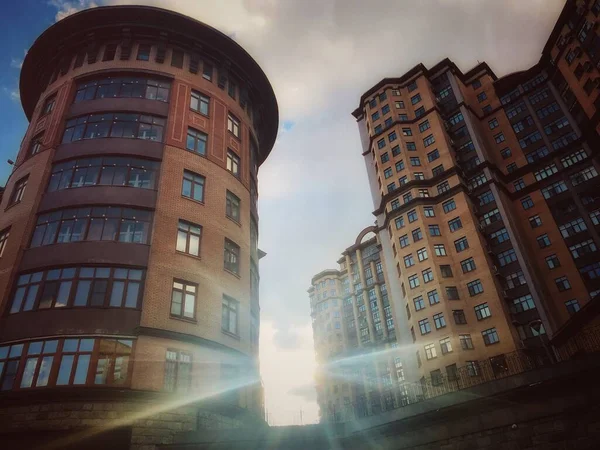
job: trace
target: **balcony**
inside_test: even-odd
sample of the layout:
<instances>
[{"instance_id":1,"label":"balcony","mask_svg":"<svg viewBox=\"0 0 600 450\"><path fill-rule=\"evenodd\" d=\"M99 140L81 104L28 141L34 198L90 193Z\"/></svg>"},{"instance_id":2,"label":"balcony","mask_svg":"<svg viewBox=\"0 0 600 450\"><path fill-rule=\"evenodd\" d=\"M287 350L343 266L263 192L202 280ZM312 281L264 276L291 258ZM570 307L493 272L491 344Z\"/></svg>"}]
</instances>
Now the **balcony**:
<instances>
[{"instance_id":1,"label":"balcony","mask_svg":"<svg viewBox=\"0 0 600 450\"><path fill-rule=\"evenodd\" d=\"M150 252L150 245L104 241L83 241L79 242L55 244L26 249L21 262L20 270L30 270L45 267L85 264L100 264L104 265L111 264L143 267L147 266Z\"/></svg>"}]
</instances>

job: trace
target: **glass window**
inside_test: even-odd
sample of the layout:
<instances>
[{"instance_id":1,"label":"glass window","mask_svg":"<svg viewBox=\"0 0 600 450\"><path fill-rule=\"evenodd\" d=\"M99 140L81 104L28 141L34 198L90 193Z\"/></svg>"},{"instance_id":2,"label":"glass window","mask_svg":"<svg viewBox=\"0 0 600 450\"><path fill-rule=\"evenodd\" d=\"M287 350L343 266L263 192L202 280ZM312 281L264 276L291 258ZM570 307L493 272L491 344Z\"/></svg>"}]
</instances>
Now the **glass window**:
<instances>
[{"instance_id":1,"label":"glass window","mask_svg":"<svg viewBox=\"0 0 600 450\"><path fill-rule=\"evenodd\" d=\"M120 385L125 383L127 379L130 365L130 356L133 344L133 340L115 339L101 339L99 345L99 352L94 384L103 384Z\"/></svg>"},{"instance_id":2,"label":"glass window","mask_svg":"<svg viewBox=\"0 0 600 450\"><path fill-rule=\"evenodd\" d=\"M459 337L460 343L463 350L473 349L474 348L471 336L470 334L460 334Z\"/></svg>"},{"instance_id":3,"label":"glass window","mask_svg":"<svg viewBox=\"0 0 600 450\"><path fill-rule=\"evenodd\" d=\"M426 357L427 360L429 360L433 359L437 357L435 346L433 343L432 343L424 346Z\"/></svg>"},{"instance_id":4,"label":"glass window","mask_svg":"<svg viewBox=\"0 0 600 450\"><path fill-rule=\"evenodd\" d=\"M10 228L8 228L1 231L0 232L0 258L1 258L4 252L10 232Z\"/></svg>"},{"instance_id":5,"label":"glass window","mask_svg":"<svg viewBox=\"0 0 600 450\"><path fill-rule=\"evenodd\" d=\"M196 310L197 285L185 281L173 280L172 291L171 308L170 312L171 316L180 318L193 319L195 318Z\"/></svg>"},{"instance_id":6,"label":"glass window","mask_svg":"<svg viewBox=\"0 0 600 450\"><path fill-rule=\"evenodd\" d=\"M429 225L428 227L430 235L433 236L441 236L441 232L439 226L437 225Z\"/></svg>"},{"instance_id":7,"label":"glass window","mask_svg":"<svg viewBox=\"0 0 600 450\"><path fill-rule=\"evenodd\" d=\"M427 292L427 294L429 302L430 305L434 305L440 303L440 298L438 293L437 290L434 289L434 290Z\"/></svg>"},{"instance_id":8,"label":"glass window","mask_svg":"<svg viewBox=\"0 0 600 450\"><path fill-rule=\"evenodd\" d=\"M234 176L239 177L240 173L240 166L241 168L240 160L239 156L231 150L227 150L227 170L231 172Z\"/></svg>"},{"instance_id":9,"label":"glass window","mask_svg":"<svg viewBox=\"0 0 600 450\"><path fill-rule=\"evenodd\" d=\"M516 298L512 299L512 304L510 309L513 314L516 314L525 311L531 310L536 308L535 304L531 295L529 294Z\"/></svg>"},{"instance_id":10,"label":"glass window","mask_svg":"<svg viewBox=\"0 0 600 450\"><path fill-rule=\"evenodd\" d=\"M430 129L430 124L428 120L425 120L419 124L419 131L422 132L427 131L425 130Z\"/></svg>"},{"instance_id":11,"label":"glass window","mask_svg":"<svg viewBox=\"0 0 600 450\"><path fill-rule=\"evenodd\" d=\"M447 255L446 251L445 246L444 244L435 244L434 247L434 251L436 256L445 256Z\"/></svg>"},{"instance_id":12,"label":"glass window","mask_svg":"<svg viewBox=\"0 0 600 450\"><path fill-rule=\"evenodd\" d=\"M150 57L151 46L148 44L139 44L138 48L137 59L140 60L145 61L149 61Z\"/></svg>"},{"instance_id":13,"label":"glass window","mask_svg":"<svg viewBox=\"0 0 600 450\"><path fill-rule=\"evenodd\" d=\"M424 283L427 283L433 281L434 278L432 269L430 268L429 268L422 271L422 275L423 277Z\"/></svg>"},{"instance_id":14,"label":"glass window","mask_svg":"<svg viewBox=\"0 0 600 450\"><path fill-rule=\"evenodd\" d=\"M460 298L457 287L453 286L448 286L450 287L446 287L446 293L448 300L459 300Z\"/></svg>"},{"instance_id":15,"label":"glass window","mask_svg":"<svg viewBox=\"0 0 600 450\"><path fill-rule=\"evenodd\" d=\"M472 257L461 261L461 268L463 273L467 273L475 270L476 269L476 265L474 260Z\"/></svg>"},{"instance_id":16,"label":"glass window","mask_svg":"<svg viewBox=\"0 0 600 450\"><path fill-rule=\"evenodd\" d=\"M565 304L567 311L572 315L579 311L580 307L579 303L577 299L572 299L567 301L566 300Z\"/></svg>"},{"instance_id":17,"label":"glass window","mask_svg":"<svg viewBox=\"0 0 600 450\"><path fill-rule=\"evenodd\" d=\"M547 256L545 260L549 269L553 269L561 266L560 262L558 258L554 253L553 255Z\"/></svg>"},{"instance_id":18,"label":"glass window","mask_svg":"<svg viewBox=\"0 0 600 450\"><path fill-rule=\"evenodd\" d=\"M35 247L59 243L66 243L80 241L113 241L144 244L148 243L150 231L150 225L152 218L152 212L145 210L112 206L97 206L72 209L63 209L39 215L31 242L31 247Z\"/></svg>"},{"instance_id":19,"label":"glass window","mask_svg":"<svg viewBox=\"0 0 600 450\"><path fill-rule=\"evenodd\" d=\"M227 190L226 193L226 216L238 222L240 221L240 199L236 195L231 192Z\"/></svg>"},{"instance_id":20,"label":"glass window","mask_svg":"<svg viewBox=\"0 0 600 450\"><path fill-rule=\"evenodd\" d=\"M403 248L409 245L410 244L409 241L408 235L404 235L399 238L400 247Z\"/></svg>"},{"instance_id":21,"label":"glass window","mask_svg":"<svg viewBox=\"0 0 600 450\"><path fill-rule=\"evenodd\" d=\"M410 288L413 289L419 286L420 285L420 281L419 280L418 275L414 274L416 275L410 275L408 279Z\"/></svg>"},{"instance_id":22,"label":"glass window","mask_svg":"<svg viewBox=\"0 0 600 450\"><path fill-rule=\"evenodd\" d=\"M439 151L440 150L436 149L427 154L428 161L431 162L432 162L440 157Z\"/></svg>"},{"instance_id":23,"label":"glass window","mask_svg":"<svg viewBox=\"0 0 600 450\"><path fill-rule=\"evenodd\" d=\"M201 226L187 221L179 220L178 229L176 249L177 251L189 254L195 256L199 256L200 252L200 246L202 230Z\"/></svg>"},{"instance_id":24,"label":"glass window","mask_svg":"<svg viewBox=\"0 0 600 450\"><path fill-rule=\"evenodd\" d=\"M521 200L522 207L526 210L532 208L534 205L534 203L530 196L527 196L522 199Z\"/></svg>"},{"instance_id":25,"label":"glass window","mask_svg":"<svg viewBox=\"0 0 600 450\"><path fill-rule=\"evenodd\" d=\"M231 98L235 100L236 99L237 89L237 85L231 80L229 80L228 87L228 94Z\"/></svg>"},{"instance_id":26,"label":"glass window","mask_svg":"<svg viewBox=\"0 0 600 450\"><path fill-rule=\"evenodd\" d=\"M440 183L437 187L438 194L441 194L450 190L450 186L448 181L443 181L445 182Z\"/></svg>"},{"instance_id":27,"label":"glass window","mask_svg":"<svg viewBox=\"0 0 600 450\"><path fill-rule=\"evenodd\" d=\"M448 222L448 225L451 232L454 232L462 228L462 223L460 217L456 217Z\"/></svg>"},{"instance_id":28,"label":"glass window","mask_svg":"<svg viewBox=\"0 0 600 450\"><path fill-rule=\"evenodd\" d=\"M436 329L444 328L446 325L445 319L443 315L443 313L438 313L433 316L434 321Z\"/></svg>"},{"instance_id":29,"label":"glass window","mask_svg":"<svg viewBox=\"0 0 600 450\"><path fill-rule=\"evenodd\" d=\"M404 217L402 216L398 216L400 217L395 218L395 225L396 229L400 229L400 228L404 227ZM1 257L1 253L0 255Z\"/></svg>"},{"instance_id":30,"label":"glass window","mask_svg":"<svg viewBox=\"0 0 600 450\"><path fill-rule=\"evenodd\" d=\"M491 345L499 342L499 338L497 332L495 328L492 328L482 331L482 335L485 345Z\"/></svg>"},{"instance_id":31,"label":"glass window","mask_svg":"<svg viewBox=\"0 0 600 450\"><path fill-rule=\"evenodd\" d=\"M457 252L461 252L469 248L468 240L467 240L466 236L461 238L454 241L455 248Z\"/></svg>"},{"instance_id":32,"label":"glass window","mask_svg":"<svg viewBox=\"0 0 600 450\"><path fill-rule=\"evenodd\" d=\"M232 298L228 296L224 295L222 302L222 330L232 334L238 335L238 318L239 302Z\"/></svg>"},{"instance_id":33,"label":"glass window","mask_svg":"<svg viewBox=\"0 0 600 450\"><path fill-rule=\"evenodd\" d=\"M424 148L425 147L427 147L435 143L435 138L433 134L432 134L423 139Z\"/></svg>"},{"instance_id":34,"label":"glass window","mask_svg":"<svg viewBox=\"0 0 600 450\"><path fill-rule=\"evenodd\" d=\"M192 355L186 352L175 350L167 350L166 355L164 382L164 390L171 392L177 392L184 393L189 391L191 387L192 375Z\"/></svg>"},{"instance_id":35,"label":"glass window","mask_svg":"<svg viewBox=\"0 0 600 450\"><path fill-rule=\"evenodd\" d=\"M32 156L38 153L42 150L43 141L43 137L44 137L43 133L40 133L32 139L29 149L29 155Z\"/></svg>"},{"instance_id":36,"label":"glass window","mask_svg":"<svg viewBox=\"0 0 600 450\"><path fill-rule=\"evenodd\" d=\"M240 259L240 247L232 241L226 238L225 237L224 254L224 267L226 270L239 275L240 265L239 267Z\"/></svg>"},{"instance_id":37,"label":"glass window","mask_svg":"<svg viewBox=\"0 0 600 450\"><path fill-rule=\"evenodd\" d=\"M536 238L538 245L541 248L545 248L551 245L551 242L547 234L544 234Z\"/></svg>"},{"instance_id":38,"label":"glass window","mask_svg":"<svg viewBox=\"0 0 600 450\"><path fill-rule=\"evenodd\" d=\"M18 180L15 184L13 188L9 202L9 206L18 203L22 200L27 185L28 179L28 175Z\"/></svg>"},{"instance_id":39,"label":"glass window","mask_svg":"<svg viewBox=\"0 0 600 450\"><path fill-rule=\"evenodd\" d=\"M471 282L467 283L467 286L470 296L474 296L479 294L483 292L483 286L480 280L479 279Z\"/></svg>"},{"instance_id":40,"label":"glass window","mask_svg":"<svg viewBox=\"0 0 600 450\"><path fill-rule=\"evenodd\" d=\"M154 116L126 113L102 113L77 117L67 121L65 130L63 136L62 143L66 143L78 141L83 139L114 138L135 138L161 142L163 137L163 131L166 119Z\"/></svg>"},{"instance_id":41,"label":"glass window","mask_svg":"<svg viewBox=\"0 0 600 450\"><path fill-rule=\"evenodd\" d=\"M77 85L75 96L74 103L95 99L112 98L140 98L168 102L169 98L171 83L167 80L162 80L139 77L131 77L110 77L82 82Z\"/></svg>"},{"instance_id":42,"label":"glass window","mask_svg":"<svg viewBox=\"0 0 600 450\"><path fill-rule=\"evenodd\" d=\"M571 289L571 286L569 281L567 277L563 276L555 279L555 283L559 291L565 291Z\"/></svg>"},{"instance_id":43,"label":"glass window","mask_svg":"<svg viewBox=\"0 0 600 450\"><path fill-rule=\"evenodd\" d=\"M478 320L482 320L486 318L491 317L491 313L489 307L487 303L483 303L474 307L474 309L476 316Z\"/></svg>"},{"instance_id":44,"label":"glass window","mask_svg":"<svg viewBox=\"0 0 600 450\"><path fill-rule=\"evenodd\" d=\"M464 310L453 310L453 317L456 324L466 324L467 322Z\"/></svg>"},{"instance_id":45,"label":"glass window","mask_svg":"<svg viewBox=\"0 0 600 450\"><path fill-rule=\"evenodd\" d=\"M185 170L184 172L182 188L182 196L188 198L198 201L203 202L204 200L204 191L205 177L189 171Z\"/></svg>"},{"instance_id":46,"label":"glass window","mask_svg":"<svg viewBox=\"0 0 600 450\"><path fill-rule=\"evenodd\" d=\"M206 154L208 135L200 131L196 130L192 128L188 128L186 144L186 148L191 151L199 154L204 156Z\"/></svg>"},{"instance_id":47,"label":"glass window","mask_svg":"<svg viewBox=\"0 0 600 450\"><path fill-rule=\"evenodd\" d=\"M420 159L419 157L410 157L410 162L411 166L421 166Z\"/></svg>"},{"instance_id":48,"label":"glass window","mask_svg":"<svg viewBox=\"0 0 600 450\"><path fill-rule=\"evenodd\" d=\"M203 68L202 77L208 81L212 81L213 75L213 65L206 61L205 60L203 64Z\"/></svg>"},{"instance_id":49,"label":"glass window","mask_svg":"<svg viewBox=\"0 0 600 450\"><path fill-rule=\"evenodd\" d=\"M454 200L455 199L450 199L442 204L444 212L447 213L455 209L456 209L456 204Z\"/></svg>"},{"instance_id":50,"label":"glass window","mask_svg":"<svg viewBox=\"0 0 600 450\"><path fill-rule=\"evenodd\" d=\"M422 239L423 237L422 232L420 228L418 228L412 231L412 233L413 241L416 242Z\"/></svg>"},{"instance_id":51,"label":"glass window","mask_svg":"<svg viewBox=\"0 0 600 450\"><path fill-rule=\"evenodd\" d=\"M413 300L415 307L415 311L418 311L425 308L425 304L422 296L419 296L413 299Z\"/></svg>"},{"instance_id":52,"label":"glass window","mask_svg":"<svg viewBox=\"0 0 600 450\"><path fill-rule=\"evenodd\" d=\"M197 91L192 90L190 100L190 108L195 111L207 116L209 115L210 101L209 97L204 95Z\"/></svg>"},{"instance_id":53,"label":"glass window","mask_svg":"<svg viewBox=\"0 0 600 450\"><path fill-rule=\"evenodd\" d=\"M232 114L228 114L227 125L227 127L228 131L232 133L235 137L240 138L240 123L238 119L234 116Z\"/></svg>"},{"instance_id":54,"label":"glass window","mask_svg":"<svg viewBox=\"0 0 600 450\"><path fill-rule=\"evenodd\" d=\"M101 158L89 158L73 160L53 165L47 192L52 192L67 189L99 185L124 186L146 189L156 189L156 184L160 163L137 158L119 157L105 157Z\"/></svg>"}]
</instances>

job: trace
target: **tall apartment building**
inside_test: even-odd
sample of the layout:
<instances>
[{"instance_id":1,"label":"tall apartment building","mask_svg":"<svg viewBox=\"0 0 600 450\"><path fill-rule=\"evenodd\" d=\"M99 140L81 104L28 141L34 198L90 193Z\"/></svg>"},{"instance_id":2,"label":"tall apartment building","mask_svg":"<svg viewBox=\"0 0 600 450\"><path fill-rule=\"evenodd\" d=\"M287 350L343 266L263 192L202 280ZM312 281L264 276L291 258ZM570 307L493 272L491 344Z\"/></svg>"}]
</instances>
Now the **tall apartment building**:
<instances>
[{"instance_id":1,"label":"tall apartment building","mask_svg":"<svg viewBox=\"0 0 600 450\"><path fill-rule=\"evenodd\" d=\"M257 170L272 149L278 128L278 108L272 87L256 61L229 37L191 18L158 8L125 6L88 9L57 22L42 34L27 53L21 75L22 106L30 123L2 198L0 222L0 391L1 439L17 448L30 448L53 437L50 430L61 430L61 437L88 425L102 428L113 435L83 443L74 438L75 448L107 448L126 448L168 442L174 432L199 428L213 419L234 426L242 416L263 418L263 400L258 368L259 303L257 185ZM215 399L220 409L207 407L207 399Z\"/></svg>"},{"instance_id":2,"label":"tall apartment building","mask_svg":"<svg viewBox=\"0 0 600 450\"><path fill-rule=\"evenodd\" d=\"M359 234L354 245L346 249L338 261L339 269L324 270L313 277L309 291L315 349L318 368L316 377L317 397L321 413L321 420L325 422L350 420L357 416L376 414L382 411L399 407L408 402L401 354L397 343L393 307L387 287L385 271L375 227L368 227Z\"/></svg>"},{"instance_id":3,"label":"tall apartment building","mask_svg":"<svg viewBox=\"0 0 600 450\"><path fill-rule=\"evenodd\" d=\"M445 377L455 379L459 370L477 378L482 360L498 373L509 369L507 354L517 351L543 358L552 358L551 342L579 310L582 317L600 290L600 185L598 153L600 63L599 1L568 1L536 65L529 69L498 78L485 62L464 73L448 58L429 69L420 64L398 78L385 78L363 94L354 115L358 122L377 221L377 229L387 268L388 288L396 302L397 330L409 329L410 335L401 344L414 343L410 358L418 365L418 376L436 385Z\"/></svg>"}]
</instances>

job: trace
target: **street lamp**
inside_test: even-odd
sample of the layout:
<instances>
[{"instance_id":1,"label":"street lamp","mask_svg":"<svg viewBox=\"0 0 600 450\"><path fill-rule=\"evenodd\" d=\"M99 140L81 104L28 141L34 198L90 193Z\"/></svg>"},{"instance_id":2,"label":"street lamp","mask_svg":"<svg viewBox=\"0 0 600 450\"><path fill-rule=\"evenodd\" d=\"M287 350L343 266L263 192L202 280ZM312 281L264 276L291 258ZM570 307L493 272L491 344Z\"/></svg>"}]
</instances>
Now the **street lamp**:
<instances>
[{"instance_id":1,"label":"street lamp","mask_svg":"<svg viewBox=\"0 0 600 450\"><path fill-rule=\"evenodd\" d=\"M550 362L553 362L552 354L547 346L545 341L542 337L542 334L547 334L543 322L539 319L534 319L528 323L528 326L536 333L539 338L542 345L546 353L549 358Z\"/></svg>"}]
</instances>

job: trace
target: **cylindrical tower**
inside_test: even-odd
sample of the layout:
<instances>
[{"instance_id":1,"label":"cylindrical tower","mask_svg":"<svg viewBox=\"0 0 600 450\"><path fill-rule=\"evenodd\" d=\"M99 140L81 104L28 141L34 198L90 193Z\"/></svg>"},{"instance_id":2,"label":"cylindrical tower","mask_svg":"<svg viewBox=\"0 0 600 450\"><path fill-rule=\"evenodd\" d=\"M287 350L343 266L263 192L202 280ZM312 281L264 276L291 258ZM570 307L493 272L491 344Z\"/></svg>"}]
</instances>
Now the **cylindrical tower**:
<instances>
[{"instance_id":1,"label":"cylindrical tower","mask_svg":"<svg viewBox=\"0 0 600 450\"><path fill-rule=\"evenodd\" d=\"M233 40L209 26L179 14L148 6L97 7L73 15L48 28L35 42L24 60L20 83L23 108L30 123L2 198L0 222L0 289L2 293L0 329L0 432L24 448L46 438L44 429L76 429L97 426L122 445L168 442L174 431L193 429L219 421L219 426L240 424L251 416L262 417L262 393L258 369L259 338L257 172L273 146L278 128L278 109L272 86L256 62Z\"/></svg>"}]
</instances>

